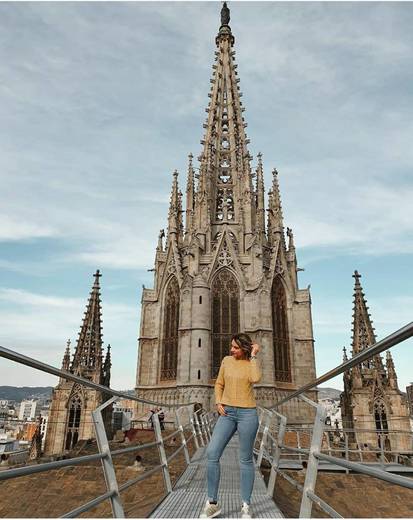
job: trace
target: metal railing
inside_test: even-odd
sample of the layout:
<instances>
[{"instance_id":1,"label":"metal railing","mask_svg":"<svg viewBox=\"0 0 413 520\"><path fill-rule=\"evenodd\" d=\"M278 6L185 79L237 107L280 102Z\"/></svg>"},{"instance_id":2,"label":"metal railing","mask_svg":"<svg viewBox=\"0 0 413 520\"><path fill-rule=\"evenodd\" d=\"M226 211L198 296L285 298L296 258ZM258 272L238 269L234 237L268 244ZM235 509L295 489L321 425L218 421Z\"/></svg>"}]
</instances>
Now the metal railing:
<instances>
[{"instance_id":1,"label":"metal railing","mask_svg":"<svg viewBox=\"0 0 413 520\"><path fill-rule=\"evenodd\" d=\"M0 470L0 482L15 478L82 464L88 462L100 460L106 485L106 492L94 498L62 516L64 518L74 518L98 505L106 500L110 501L113 517L121 518L125 517L121 496L121 492L157 472L162 471L166 493L172 492L172 485L169 467L170 463L179 453L183 452L186 465L190 463L188 444L192 439L196 447L205 446L211 437L214 418L212 413L201 410L194 411L195 402L186 405L161 403L144 399L121 392L112 389L59 369L0 346L0 356L5 358L83 385L113 396L92 412L92 417L98 449L97 453L21 467ZM136 445L111 451L105 429L102 414L103 410L121 398L125 398L147 404L171 408L175 408L175 419L177 428L166 436L162 436L161 427L157 411L152 417L155 436L155 441L140 445ZM154 467L120 485L117 480L113 461L113 457L126 453L135 452L157 446L160 463ZM165 441L180 436L180 446L168 456L165 449ZM182 422L183 411L187 414L188 420L184 425Z\"/></svg>"},{"instance_id":2,"label":"metal railing","mask_svg":"<svg viewBox=\"0 0 413 520\"><path fill-rule=\"evenodd\" d=\"M165 488L168 494L172 491L169 463L183 450L186 464L190 462L188 443L192 438L197 449L206 445L211 438L213 425L217 415L212 412L194 411L193 403L184 406L161 403L140 398L111 389L4 348L0 346L0 356L68 380L74 381L113 396L92 413L99 453L7 470L0 472L0 481L21 476L80 464L84 462L101 460L107 491L68 513L64 517L75 517L84 512L109 499L114 517L125 517L120 493L134 484L143 480L158 471L162 471ZM256 438L259 444L256 463L259 468L264 458L268 461L271 468L267 486L267 493L273 498L277 475L281 476L302 493L299 517L306 518L311 517L312 505L316 504L331 517L341 518L340 514L315 493L320 460L342 467L346 470L363 474L411 489L413 489L413 480L369 466L361 462L356 462L330 455L334 450L330 447L329 453L323 453L323 440L326 430L326 411L323 406L309 399L304 393L359 364L413 336L413 322L404 327L320 377L298 389L268 408L259 408L259 427ZM153 415L155 442L111 451L103 424L102 411L120 397L152 405L175 408L177 429L163 438L157 413ZM280 405L297 398L315 410L315 420L310 432L309 447L291 447L284 442L287 429L287 417L276 410ZM112 458L123 453L134 452L154 446L158 447L160 464L119 486L117 481ZM304 484L300 483L280 468L281 455L286 453L294 454L306 461L306 472ZM168 457L165 450L165 441L178 434L182 444ZM182 424L181 415L186 409L189 419L186 424ZM191 433L188 438L184 435L188 429Z\"/></svg>"},{"instance_id":3,"label":"metal railing","mask_svg":"<svg viewBox=\"0 0 413 520\"><path fill-rule=\"evenodd\" d=\"M331 455L337 450L327 444L326 451L330 453L323 453L323 440L326 429L326 411L322 404L316 403L304 395L304 393L361 363L413 336L413 321L377 343L362 351L349 360L309 383L267 408L259 408L259 431L256 436L259 441L259 447L256 451L258 468L265 457L271 468L267 486L267 493L273 498L277 475L281 476L295 488L302 493L299 518L310 518L313 503L332 518L343 518L335 509L315 493L320 460L343 468L347 471L351 471L372 477L413 490L413 479L387 472L384 468L384 443L380 441L380 450L372 450L379 453L382 464L381 468L372 467L364 462L356 462L349 460L348 437L344 447L345 458ZM287 429L287 417L276 411L279 406L291 400L296 398L304 402L315 410L315 421L310 431L309 448L288 446L285 442L285 436ZM304 485L299 482L280 468L281 454L295 454L306 462ZM413 455L413 450L401 453ZM386 436L392 432L380 432ZM299 436L296 442L300 445ZM358 449L353 451L362 451Z\"/></svg>"},{"instance_id":4,"label":"metal railing","mask_svg":"<svg viewBox=\"0 0 413 520\"><path fill-rule=\"evenodd\" d=\"M412 455L413 445L413 432L408 430L383 430L356 428L331 428L326 427L324 431L321 450L329 454L338 453L347 460L351 460L373 464L379 462L382 467L406 463L406 457ZM292 447L301 448L309 445L312 434L312 428L306 427L299 428L287 426L286 433L286 444ZM307 459L301 452L295 453L289 452L283 454L282 464L287 467L289 461L301 464ZM400 445L408 438L411 449L395 449L387 447L387 441L394 440L396 445ZM375 446L371 443L364 442L364 438L368 434L373 434L369 437L375 436L376 440ZM295 466L289 465L292 469Z\"/></svg>"}]
</instances>

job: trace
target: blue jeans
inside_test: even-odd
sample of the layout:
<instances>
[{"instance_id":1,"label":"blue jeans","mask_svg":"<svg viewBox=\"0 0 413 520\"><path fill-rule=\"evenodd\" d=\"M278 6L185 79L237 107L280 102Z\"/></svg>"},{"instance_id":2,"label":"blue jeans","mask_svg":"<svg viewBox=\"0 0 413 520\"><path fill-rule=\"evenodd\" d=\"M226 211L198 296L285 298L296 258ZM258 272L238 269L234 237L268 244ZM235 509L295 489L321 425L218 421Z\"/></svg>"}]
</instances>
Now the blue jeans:
<instances>
[{"instance_id":1,"label":"blue jeans","mask_svg":"<svg viewBox=\"0 0 413 520\"><path fill-rule=\"evenodd\" d=\"M253 488L255 473L253 458L253 447L255 438L258 428L258 417L256 408L247 408L235 407L224 405L227 416L220 416L213 431L212 437L207 449L207 458L208 462L207 471L208 495L209 501L217 501L218 492L220 477L220 465L219 460L226 446L236 431L238 431L240 448L241 492L242 501L249 504Z\"/></svg>"}]
</instances>

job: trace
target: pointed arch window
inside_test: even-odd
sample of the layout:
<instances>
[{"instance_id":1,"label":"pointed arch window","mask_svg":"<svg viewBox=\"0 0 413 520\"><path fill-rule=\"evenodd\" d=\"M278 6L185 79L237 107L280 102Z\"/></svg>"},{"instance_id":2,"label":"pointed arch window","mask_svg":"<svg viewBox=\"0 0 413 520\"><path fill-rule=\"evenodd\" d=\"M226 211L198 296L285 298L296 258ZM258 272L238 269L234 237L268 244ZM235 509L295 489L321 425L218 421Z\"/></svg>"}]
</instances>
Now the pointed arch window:
<instances>
[{"instance_id":1,"label":"pointed arch window","mask_svg":"<svg viewBox=\"0 0 413 520\"><path fill-rule=\"evenodd\" d=\"M275 370L275 380L279 381L290 382L291 378L290 352L289 341L286 294L284 287L278 275L273 281L271 297L272 305L273 339L274 358Z\"/></svg>"},{"instance_id":2,"label":"pointed arch window","mask_svg":"<svg viewBox=\"0 0 413 520\"><path fill-rule=\"evenodd\" d=\"M222 359L229 354L230 344L232 335L239 331L239 287L236 278L229 269L225 268L220 270L214 279L212 286L212 372L211 377L216 379Z\"/></svg>"},{"instance_id":3,"label":"pointed arch window","mask_svg":"<svg viewBox=\"0 0 413 520\"><path fill-rule=\"evenodd\" d=\"M178 343L179 311L179 287L176 278L172 276L167 288L164 309L164 323L163 328L162 351L161 369L160 380L171 380L176 379L177 373Z\"/></svg>"},{"instance_id":4,"label":"pointed arch window","mask_svg":"<svg viewBox=\"0 0 413 520\"><path fill-rule=\"evenodd\" d=\"M390 450L390 442L388 434L388 425L386 409L385 405L383 400L379 398L374 403L374 416L376 428L378 439L378 446L385 449Z\"/></svg>"},{"instance_id":5,"label":"pointed arch window","mask_svg":"<svg viewBox=\"0 0 413 520\"><path fill-rule=\"evenodd\" d=\"M77 393L70 399L68 408L69 410L66 433L65 448L66 450L70 450L77 444L79 437L79 431L81 418L82 408L82 402L80 397Z\"/></svg>"}]
</instances>

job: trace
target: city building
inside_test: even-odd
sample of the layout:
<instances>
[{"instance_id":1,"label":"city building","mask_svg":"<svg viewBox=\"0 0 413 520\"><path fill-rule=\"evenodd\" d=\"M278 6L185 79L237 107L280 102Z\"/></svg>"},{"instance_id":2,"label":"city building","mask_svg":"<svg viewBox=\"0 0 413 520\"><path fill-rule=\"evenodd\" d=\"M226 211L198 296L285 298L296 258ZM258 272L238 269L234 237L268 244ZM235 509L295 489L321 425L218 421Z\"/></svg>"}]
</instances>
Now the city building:
<instances>
[{"instance_id":1,"label":"city building","mask_svg":"<svg viewBox=\"0 0 413 520\"><path fill-rule=\"evenodd\" d=\"M44 450L47 455L61 453L74 447L79 440L86 440L95 437L92 416L92 412L110 397L98 391L60 377L60 382L54 389L49 413ZM110 372L111 366L110 345L108 345L105 360L103 361L102 325L101 314L101 304L99 279L101 275L98 270L94 276L94 282L86 309L73 358L70 361L70 341L69 341L63 358L62 369L105 386L110 386ZM104 411L103 416L107 433L110 438L112 409L109 405Z\"/></svg>"},{"instance_id":2,"label":"city building","mask_svg":"<svg viewBox=\"0 0 413 520\"><path fill-rule=\"evenodd\" d=\"M155 257L154 287L143 289L136 387L137 396L166 403L199 402L208 409L214 405L213 386L223 357L229 354L231 335L241 331L250 334L262 347L261 357L263 370L262 381L255 386L258 404L268 405L315 378L314 346L309 288L301 289L298 283L298 268L293 233L289 227L285 235L277 169L272 171L272 185L266 206L262 157L259 153L255 169L250 165L253 159L249 150L234 47L235 38L229 25L229 10L224 3L221 14L221 24L217 37L206 122L198 168L189 154L186 188L186 206L184 211L177 170L173 174L166 238L164 230L160 231ZM308 423L313 415L309 406L290 401L283 409L293 423ZM137 415L146 411L138 404ZM309 394L316 400L316 391Z\"/></svg>"},{"instance_id":3,"label":"city building","mask_svg":"<svg viewBox=\"0 0 413 520\"><path fill-rule=\"evenodd\" d=\"M37 416L39 412L41 405L40 401L33 399L28 400L24 400L21 402L19 411L18 415L18 419L24 421L30 421L34 420Z\"/></svg>"},{"instance_id":4,"label":"city building","mask_svg":"<svg viewBox=\"0 0 413 520\"><path fill-rule=\"evenodd\" d=\"M386 363L379 354L344 373L344 391L341 395L341 409L343 428L356 429L352 441L362 445L377 447L383 443L386 450L401 451L412 451L411 433L401 434L396 431L410 432L410 425L406 399L403 393L399 390L395 367L390 351L386 351ZM363 290L360 281L361 276L356 270L353 276L355 280L353 309L352 352L353 356L377 342ZM348 359L344 348L344 362Z\"/></svg>"},{"instance_id":5,"label":"city building","mask_svg":"<svg viewBox=\"0 0 413 520\"><path fill-rule=\"evenodd\" d=\"M131 422L133 417L135 406L135 401L128 399L118 399L113 405L112 429L114 433L118 430L127 430L131 428Z\"/></svg>"}]
</instances>

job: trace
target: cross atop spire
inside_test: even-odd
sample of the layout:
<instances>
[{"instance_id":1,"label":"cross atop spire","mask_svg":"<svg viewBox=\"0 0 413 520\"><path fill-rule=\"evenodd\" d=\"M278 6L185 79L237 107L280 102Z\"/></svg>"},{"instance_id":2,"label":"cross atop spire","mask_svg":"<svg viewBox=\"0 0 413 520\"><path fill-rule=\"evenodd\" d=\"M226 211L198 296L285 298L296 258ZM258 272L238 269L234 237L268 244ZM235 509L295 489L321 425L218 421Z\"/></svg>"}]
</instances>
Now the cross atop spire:
<instances>
[{"instance_id":1,"label":"cross atop spire","mask_svg":"<svg viewBox=\"0 0 413 520\"><path fill-rule=\"evenodd\" d=\"M361 275L359 274L357 270L355 270L353 275L352 276L354 279L355 277L355 284L356 286L360 286L360 281Z\"/></svg>"},{"instance_id":2,"label":"cross atop spire","mask_svg":"<svg viewBox=\"0 0 413 520\"><path fill-rule=\"evenodd\" d=\"M99 278L102 276L99 269L97 269L94 275L94 286L92 287L99 287Z\"/></svg>"}]
</instances>

